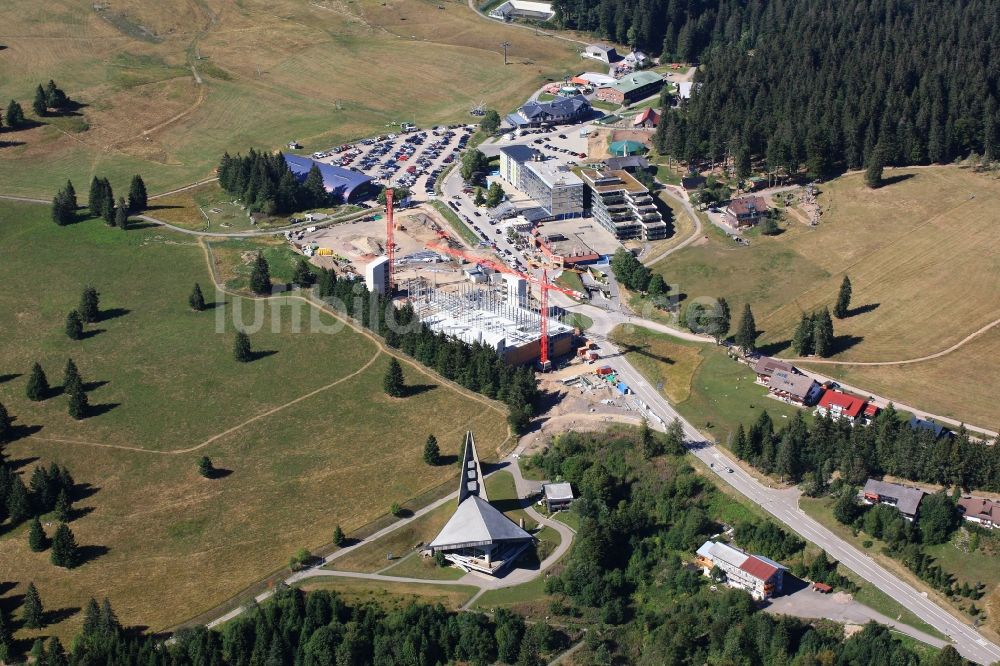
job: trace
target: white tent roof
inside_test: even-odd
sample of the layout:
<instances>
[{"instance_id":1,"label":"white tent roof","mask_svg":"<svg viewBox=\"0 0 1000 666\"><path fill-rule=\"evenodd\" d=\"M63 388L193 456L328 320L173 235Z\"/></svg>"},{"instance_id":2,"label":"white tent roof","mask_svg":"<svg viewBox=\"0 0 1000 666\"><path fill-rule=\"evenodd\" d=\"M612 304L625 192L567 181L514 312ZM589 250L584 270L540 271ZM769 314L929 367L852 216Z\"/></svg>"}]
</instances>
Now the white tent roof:
<instances>
[{"instance_id":1,"label":"white tent roof","mask_svg":"<svg viewBox=\"0 0 1000 666\"><path fill-rule=\"evenodd\" d=\"M478 496L472 495L461 503L453 516L433 541L429 544L429 548L456 548L487 545L499 542L529 540L531 535L514 523L500 511Z\"/></svg>"}]
</instances>

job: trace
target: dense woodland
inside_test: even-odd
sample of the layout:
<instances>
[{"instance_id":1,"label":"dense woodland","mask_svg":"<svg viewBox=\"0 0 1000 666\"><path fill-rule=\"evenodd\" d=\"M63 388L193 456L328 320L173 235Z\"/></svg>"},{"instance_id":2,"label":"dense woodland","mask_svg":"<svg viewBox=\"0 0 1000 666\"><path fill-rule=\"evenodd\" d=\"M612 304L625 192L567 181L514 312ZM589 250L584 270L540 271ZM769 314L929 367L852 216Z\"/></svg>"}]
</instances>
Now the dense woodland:
<instances>
[{"instance_id":1,"label":"dense woodland","mask_svg":"<svg viewBox=\"0 0 1000 666\"><path fill-rule=\"evenodd\" d=\"M875 160L886 165L942 163L976 152L995 160L1000 156L1000 116L998 82L1000 67L1000 4L986 0L796 0L555 0L557 24L644 49L666 61L701 62L696 93L681 111L666 115L659 137L662 151L682 160L719 162L727 157L744 172L754 160L770 171L797 172L803 165L811 175L823 177L844 169L859 169Z\"/></svg>"},{"instance_id":2,"label":"dense woodland","mask_svg":"<svg viewBox=\"0 0 1000 666\"><path fill-rule=\"evenodd\" d=\"M777 429L765 410L747 432L741 424L730 443L733 453L765 472L796 482L806 480L812 493L821 496L835 470L849 483L860 485L868 478L889 475L914 481L1000 492L1000 446L973 441L963 429L954 437L935 437L931 430L913 430L891 405L879 413L871 426L855 425L818 416L810 428L799 413L783 428Z\"/></svg>"},{"instance_id":3,"label":"dense woodland","mask_svg":"<svg viewBox=\"0 0 1000 666\"><path fill-rule=\"evenodd\" d=\"M928 663L901 645L885 628L872 624L845 642L840 625L823 622L807 623L791 617L776 617L761 611L746 592L723 588L711 592L708 579L686 565L696 548L723 527L718 520L731 501L687 464L672 438L641 429L636 433L562 433L545 452L529 460L549 477L571 481L580 498L573 504L581 519L577 540L560 575L547 578L546 591L565 597L571 606L560 611L600 620L588 631L578 664L636 663L653 665L748 664L868 664L901 665L966 663L950 648ZM787 562L795 575L852 588L824 553L806 555L803 541L772 523L749 515L733 526L736 545Z\"/></svg>"},{"instance_id":4,"label":"dense woodland","mask_svg":"<svg viewBox=\"0 0 1000 666\"><path fill-rule=\"evenodd\" d=\"M493 348L479 343L471 344L440 333L435 333L419 321L411 305L396 309L386 297L370 293L362 280L338 279L333 272L321 269L317 281L317 296L332 303L384 338L387 344L400 349L421 363L464 387L504 402L509 408L508 422L517 433L526 429L539 395L533 371L528 367L513 368L502 360ZM388 316L394 317L391 322L387 321Z\"/></svg>"},{"instance_id":5,"label":"dense woodland","mask_svg":"<svg viewBox=\"0 0 1000 666\"><path fill-rule=\"evenodd\" d=\"M331 196L325 189L320 171L314 163L304 182L299 182L292 172L281 153L262 153L251 149L246 156L237 155L233 157L226 153L221 160L218 169L219 184L226 192L240 199L251 211L279 215L332 204Z\"/></svg>"}]
</instances>

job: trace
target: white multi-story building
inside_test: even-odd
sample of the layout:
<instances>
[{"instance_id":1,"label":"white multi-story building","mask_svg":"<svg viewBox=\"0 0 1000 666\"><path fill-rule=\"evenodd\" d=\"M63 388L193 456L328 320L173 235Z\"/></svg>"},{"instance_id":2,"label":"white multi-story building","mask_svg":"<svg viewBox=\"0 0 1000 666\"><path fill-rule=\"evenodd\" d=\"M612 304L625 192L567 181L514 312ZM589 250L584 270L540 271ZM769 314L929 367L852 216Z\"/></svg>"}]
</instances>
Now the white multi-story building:
<instances>
[{"instance_id":1,"label":"white multi-story building","mask_svg":"<svg viewBox=\"0 0 1000 666\"><path fill-rule=\"evenodd\" d=\"M781 592L785 566L759 555L751 555L737 548L722 542L706 541L697 551L697 563L703 570L706 576L710 574L714 567L718 567L725 575L725 583L730 586L746 590L757 600L769 598Z\"/></svg>"}]
</instances>

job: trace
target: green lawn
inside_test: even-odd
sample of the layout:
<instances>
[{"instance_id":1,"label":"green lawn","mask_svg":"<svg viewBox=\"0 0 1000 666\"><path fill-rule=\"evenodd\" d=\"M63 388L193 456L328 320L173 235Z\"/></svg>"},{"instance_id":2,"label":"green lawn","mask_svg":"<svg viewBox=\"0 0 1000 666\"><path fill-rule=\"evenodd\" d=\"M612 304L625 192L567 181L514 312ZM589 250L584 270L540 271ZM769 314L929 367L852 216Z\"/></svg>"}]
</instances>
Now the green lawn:
<instances>
[{"instance_id":1,"label":"green lawn","mask_svg":"<svg viewBox=\"0 0 1000 666\"><path fill-rule=\"evenodd\" d=\"M592 318L581 313L575 312L569 312L566 316L561 319L562 323L575 328L585 331L594 325Z\"/></svg>"},{"instance_id":2,"label":"green lawn","mask_svg":"<svg viewBox=\"0 0 1000 666\"><path fill-rule=\"evenodd\" d=\"M480 241L480 239L473 230L462 221L455 212L448 207L445 203L437 200L427 202L433 207L446 219L456 233L472 246L476 246Z\"/></svg>"},{"instance_id":3,"label":"green lawn","mask_svg":"<svg viewBox=\"0 0 1000 666\"><path fill-rule=\"evenodd\" d=\"M374 602L384 606L396 608L404 607L412 603L434 604L439 603L452 610L457 610L478 592L478 587L462 585L437 585L430 583L391 583L384 581L369 581L344 578L325 577L303 581L298 586L307 591L321 589L334 591L349 604L368 602Z\"/></svg>"},{"instance_id":4,"label":"green lawn","mask_svg":"<svg viewBox=\"0 0 1000 666\"><path fill-rule=\"evenodd\" d=\"M417 552L412 552L396 564L385 570L381 573L389 576L418 578L432 580L458 580L464 576L465 572L453 566L439 567L432 558L424 558Z\"/></svg>"},{"instance_id":5,"label":"green lawn","mask_svg":"<svg viewBox=\"0 0 1000 666\"><path fill-rule=\"evenodd\" d=\"M475 608L486 611L498 607L535 602L547 598L544 588L544 577L540 577L532 581L516 586L487 591L475 601Z\"/></svg>"},{"instance_id":6,"label":"green lawn","mask_svg":"<svg viewBox=\"0 0 1000 666\"><path fill-rule=\"evenodd\" d=\"M575 531L578 531L580 527L580 519L578 514L570 510L562 510L564 511L559 511L552 515L553 520L556 520L565 524Z\"/></svg>"},{"instance_id":7,"label":"green lawn","mask_svg":"<svg viewBox=\"0 0 1000 666\"><path fill-rule=\"evenodd\" d=\"M398 558L414 551L417 544L429 544L456 510L454 502L447 502L441 506L409 522L377 540L370 542L331 562L326 568L339 570L370 573L378 571L392 565L387 559L387 553L391 553Z\"/></svg>"},{"instance_id":8,"label":"green lawn","mask_svg":"<svg viewBox=\"0 0 1000 666\"><path fill-rule=\"evenodd\" d=\"M71 523L78 542L92 551L92 559L72 572L50 566L47 553L29 552L23 526L0 534L0 581L35 581L48 608L80 608L89 597L110 596L123 622L162 630L208 610L287 564L289 555L301 546L313 549L328 543L337 524L350 534L386 514L391 506L453 481L455 466L430 467L420 459L427 434L434 432L445 455L457 455L465 430L473 429L483 450L492 450L508 437L503 409L453 389L405 362L406 384L425 388L404 400L388 398L381 387L389 358L368 338L346 328L335 334L311 332L313 310L300 301L243 302L242 321L260 358L245 365L233 360L233 303L195 314L186 301L193 282L200 282L209 303L216 303L203 249L195 240L153 228L122 232L92 220L60 228L50 222L48 207L1 203L0 243L7 250L0 271L6 288L0 298L5 345L0 346L0 398L19 426L36 430L4 447L8 458L23 461L18 471L28 479L35 464L68 466L78 483L91 485L92 493L77 502L83 514ZM37 359L57 387L67 357L73 357L87 385L93 415L80 422L68 418L64 395L30 403L24 396L26 373ZM71 341L62 333L66 312L75 306L84 283L99 289L105 317L84 341ZM207 454L225 476L210 481L197 475L196 461ZM66 639L77 632L81 620L78 614L48 629ZM261 330L252 331L255 313L260 315Z\"/></svg>"},{"instance_id":9,"label":"green lawn","mask_svg":"<svg viewBox=\"0 0 1000 666\"><path fill-rule=\"evenodd\" d=\"M555 280L555 283L562 287L580 292L586 292L580 274L573 271L563 270Z\"/></svg>"}]
</instances>

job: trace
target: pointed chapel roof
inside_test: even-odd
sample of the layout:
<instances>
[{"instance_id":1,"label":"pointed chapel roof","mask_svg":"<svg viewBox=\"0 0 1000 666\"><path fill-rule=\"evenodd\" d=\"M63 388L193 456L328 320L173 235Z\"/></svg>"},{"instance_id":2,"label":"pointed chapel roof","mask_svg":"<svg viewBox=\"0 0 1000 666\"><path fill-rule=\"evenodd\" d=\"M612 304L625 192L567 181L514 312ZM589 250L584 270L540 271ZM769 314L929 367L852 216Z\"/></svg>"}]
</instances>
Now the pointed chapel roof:
<instances>
[{"instance_id":1,"label":"pointed chapel roof","mask_svg":"<svg viewBox=\"0 0 1000 666\"><path fill-rule=\"evenodd\" d=\"M472 495L461 503L452 517L433 541L429 544L429 548L445 548L449 549L487 545L508 541L520 541L532 539L531 535L521 528L483 498Z\"/></svg>"},{"instance_id":2,"label":"pointed chapel roof","mask_svg":"<svg viewBox=\"0 0 1000 666\"><path fill-rule=\"evenodd\" d=\"M488 501L488 497L485 486L482 482L483 477L472 431L467 431L461 469L458 496L458 504L461 505L465 499L471 496L477 496Z\"/></svg>"}]
</instances>

